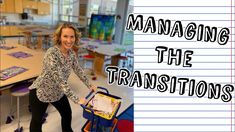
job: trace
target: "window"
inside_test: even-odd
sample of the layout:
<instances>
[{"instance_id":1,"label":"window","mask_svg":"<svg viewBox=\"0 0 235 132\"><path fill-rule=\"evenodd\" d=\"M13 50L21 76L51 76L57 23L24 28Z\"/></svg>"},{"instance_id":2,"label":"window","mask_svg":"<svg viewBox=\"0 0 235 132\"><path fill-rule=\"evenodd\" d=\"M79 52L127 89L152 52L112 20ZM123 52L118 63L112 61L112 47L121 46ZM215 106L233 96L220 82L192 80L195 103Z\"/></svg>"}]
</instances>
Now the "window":
<instances>
[{"instance_id":1,"label":"window","mask_svg":"<svg viewBox=\"0 0 235 132\"><path fill-rule=\"evenodd\" d=\"M60 20L63 21L74 22L78 22L78 14L77 10L79 5L79 0L61 0L60 6L61 8Z\"/></svg>"},{"instance_id":2,"label":"window","mask_svg":"<svg viewBox=\"0 0 235 132\"><path fill-rule=\"evenodd\" d=\"M125 31L123 35L123 44L126 45L133 45L134 39L134 35L133 31ZM127 18L129 14L133 13L134 0L129 0L128 10L127 13Z\"/></svg>"},{"instance_id":3,"label":"window","mask_svg":"<svg viewBox=\"0 0 235 132\"><path fill-rule=\"evenodd\" d=\"M107 15L113 14L111 15L115 14L116 10L116 8L117 0L90 0L88 4L86 16L88 19L88 23L91 16L91 14L109 14ZM60 15L60 19L61 21L78 22L79 13L78 15L79 9L79 0L61 0L60 3L60 10L61 8ZM85 6L84 9L86 9Z\"/></svg>"},{"instance_id":4,"label":"window","mask_svg":"<svg viewBox=\"0 0 235 132\"><path fill-rule=\"evenodd\" d=\"M90 9L88 11L88 17L90 17L92 13L95 14L104 14L111 15L115 14L116 8L117 0L90 0Z\"/></svg>"}]
</instances>

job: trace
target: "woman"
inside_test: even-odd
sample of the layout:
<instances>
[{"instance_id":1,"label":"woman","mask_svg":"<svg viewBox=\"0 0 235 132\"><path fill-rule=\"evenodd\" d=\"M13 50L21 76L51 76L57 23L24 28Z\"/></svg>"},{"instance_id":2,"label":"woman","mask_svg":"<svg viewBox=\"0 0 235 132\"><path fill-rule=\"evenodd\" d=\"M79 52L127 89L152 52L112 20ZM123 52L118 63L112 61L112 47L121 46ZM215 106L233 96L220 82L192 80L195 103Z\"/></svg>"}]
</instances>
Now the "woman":
<instances>
[{"instance_id":1,"label":"woman","mask_svg":"<svg viewBox=\"0 0 235 132\"><path fill-rule=\"evenodd\" d=\"M72 100L76 104L83 104L86 102L85 98L78 98L70 88L67 81L72 68L75 73L83 82L88 88L94 91L96 90L96 87L92 86L79 65L75 54L72 49L75 43L78 43L80 37L80 33L70 24L66 23L56 29L54 36L54 40L55 46L48 49L45 55L43 62L43 68L42 72L38 78L34 82L30 87L29 102L32 109L32 118L30 124L30 132L42 132L42 120L44 113L45 113L49 103L53 105L59 112L61 116L61 123L63 132L72 132L71 124L72 116L71 108L67 97Z\"/></svg>"}]
</instances>

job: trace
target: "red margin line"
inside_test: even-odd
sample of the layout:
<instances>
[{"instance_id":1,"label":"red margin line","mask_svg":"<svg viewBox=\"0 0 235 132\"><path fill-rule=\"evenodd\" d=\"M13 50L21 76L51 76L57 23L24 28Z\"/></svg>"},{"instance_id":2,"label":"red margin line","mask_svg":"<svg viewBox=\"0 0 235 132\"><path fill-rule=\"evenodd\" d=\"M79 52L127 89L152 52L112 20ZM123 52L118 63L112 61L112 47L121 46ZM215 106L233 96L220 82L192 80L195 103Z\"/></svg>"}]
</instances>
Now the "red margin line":
<instances>
[{"instance_id":1,"label":"red margin line","mask_svg":"<svg viewBox=\"0 0 235 132\"><path fill-rule=\"evenodd\" d=\"M233 26L232 28L233 24L232 22L233 20L233 5L232 7L233 3L232 1L234 0L231 0L231 16L230 17L231 21L230 25L231 23L231 35L230 33L231 41L231 84L233 84L233 69L232 71L233 67L233 55L232 57L233 51L233 44L232 39L233 41L233 34L232 36L233 30ZM233 100L231 100L231 114L230 112L231 120L230 118L231 122L231 132L233 131L233 124L232 126L233 122L233 102L232 104Z\"/></svg>"}]
</instances>

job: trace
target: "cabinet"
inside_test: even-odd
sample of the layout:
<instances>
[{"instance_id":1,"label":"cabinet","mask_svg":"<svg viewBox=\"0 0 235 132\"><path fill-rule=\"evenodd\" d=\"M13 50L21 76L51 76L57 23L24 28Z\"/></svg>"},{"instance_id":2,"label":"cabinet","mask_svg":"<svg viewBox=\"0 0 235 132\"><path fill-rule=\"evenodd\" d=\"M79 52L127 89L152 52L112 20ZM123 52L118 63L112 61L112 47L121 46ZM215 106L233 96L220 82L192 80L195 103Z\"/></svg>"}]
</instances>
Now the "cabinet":
<instances>
[{"instance_id":1,"label":"cabinet","mask_svg":"<svg viewBox=\"0 0 235 132\"><path fill-rule=\"evenodd\" d=\"M17 36L21 34L18 34L22 31L17 27L19 26L9 26L10 34L10 36Z\"/></svg>"},{"instance_id":2,"label":"cabinet","mask_svg":"<svg viewBox=\"0 0 235 132\"><path fill-rule=\"evenodd\" d=\"M38 14L41 15L49 15L50 13L50 3L38 2Z\"/></svg>"},{"instance_id":3,"label":"cabinet","mask_svg":"<svg viewBox=\"0 0 235 132\"><path fill-rule=\"evenodd\" d=\"M35 1L23 0L23 8L32 9L37 9L38 7L38 3Z\"/></svg>"},{"instance_id":4,"label":"cabinet","mask_svg":"<svg viewBox=\"0 0 235 132\"><path fill-rule=\"evenodd\" d=\"M3 36L17 36L21 34L18 34L22 31L17 27L19 26L1 26L0 29L0 35Z\"/></svg>"},{"instance_id":5,"label":"cabinet","mask_svg":"<svg viewBox=\"0 0 235 132\"><path fill-rule=\"evenodd\" d=\"M4 1L5 3L5 12L8 13L14 13L15 11L15 5L14 1L16 0L6 0Z\"/></svg>"},{"instance_id":6,"label":"cabinet","mask_svg":"<svg viewBox=\"0 0 235 132\"><path fill-rule=\"evenodd\" d=\"M41 2L26 0L4 0L3 2L5 3L0 4L0 12L9 13L23 13L23 9L35 9L39 15L50 15L50 3Z\"/></svg>"},{"instance_id":7,"label":"cabinet","mask_svg":"<svg viewBox=\"0 0 235 132\"><path fill-rule=\"evenodd\" d=\"M4 0L4 3L2 4L0 4L0 11L6 13L22 13L23 12L22 1L23 0Z\"/></svg>"},{"instance_id":8,"label":"cabinet","mask_svg":"<svg viewBox=\"0 0 235 132\"><path fill-rule=\"evenodd\" d=\"M23 13L23 5L22 0L14 0L15 4L15 13Z\"/></svg>"},{"instance_id":9,"label":"cabinet","mask_svg":"<svg viewBox=\"0 0 235 132\"><path fill-rule=\"evenodd\" d=\"M1 26L0 29L0 35L3 36L10 36L10 33L9 26Z\"/></svg>"},{"instance_id":10,"label":"cabinet","mask_svg":"<svg viewBox=\"0 0 235 132\"><path fill-rule=\"evenodd\" d=\"M0 4L0 12L5 12L5 3L1 3L3 4Z\"/></svg>"}]
</instances>

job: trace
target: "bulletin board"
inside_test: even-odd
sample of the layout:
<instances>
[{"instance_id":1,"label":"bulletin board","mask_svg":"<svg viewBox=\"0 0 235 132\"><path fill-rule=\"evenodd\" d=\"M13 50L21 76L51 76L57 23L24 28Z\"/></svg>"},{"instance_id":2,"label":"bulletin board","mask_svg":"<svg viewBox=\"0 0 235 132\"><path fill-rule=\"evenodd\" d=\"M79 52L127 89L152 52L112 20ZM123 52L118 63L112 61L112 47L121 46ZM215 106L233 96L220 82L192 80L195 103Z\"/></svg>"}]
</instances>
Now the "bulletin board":
<instances>
[{"instance_id":1,"label":"bulletin board","mask_svg":"<svg viewBox=\"0 0 235 132\"><path fill-rule=\"evenodd\" d=\"M110 41L111 43L112 39L113 31L114 29L115 15L108 15L96 14L92 14L90 23L89 28L89 37L95 39L107 41Z\"/></svg>"}]
</instances>

